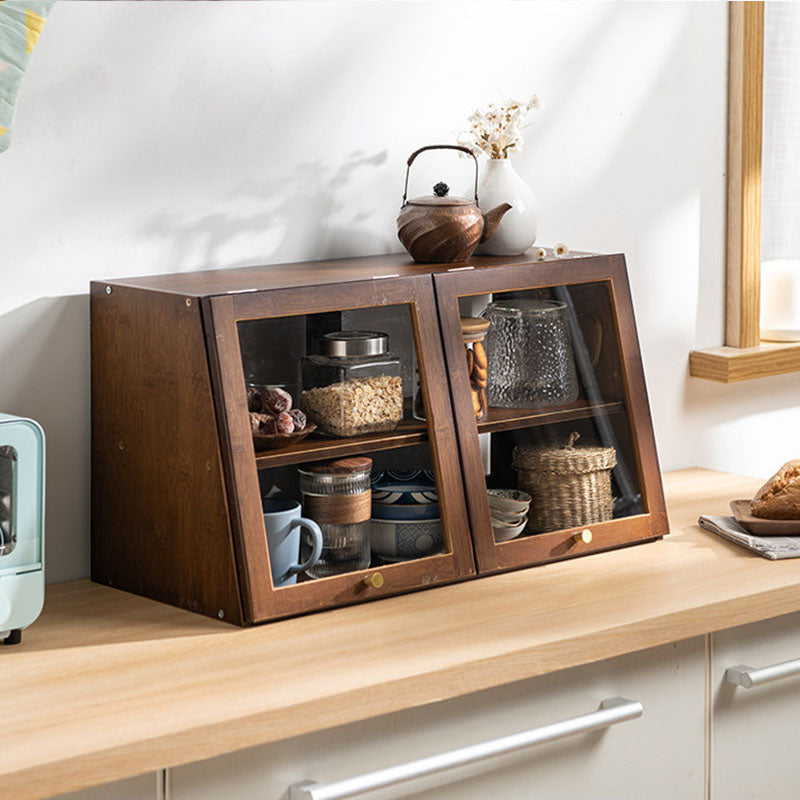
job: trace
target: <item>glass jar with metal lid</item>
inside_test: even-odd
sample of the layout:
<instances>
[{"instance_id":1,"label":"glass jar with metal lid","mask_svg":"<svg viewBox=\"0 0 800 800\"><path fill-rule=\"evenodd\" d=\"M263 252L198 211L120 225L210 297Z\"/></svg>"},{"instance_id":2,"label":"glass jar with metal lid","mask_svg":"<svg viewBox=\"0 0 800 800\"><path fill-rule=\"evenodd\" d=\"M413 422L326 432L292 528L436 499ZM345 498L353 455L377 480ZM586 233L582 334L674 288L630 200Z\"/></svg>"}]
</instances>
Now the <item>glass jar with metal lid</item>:
<instances>
[{"instance_id":1,"label":"glass jar with metal lid","mask_svg":"<svg viewBox=\"0 0 800 800\"><path fill-rule=\"evenodd\" d=\"M388 334L365 331L339 331L321 336L318 341L320 354L304 356L301 360L302 389L299 400L300 407L321 430L334 436L349 437L365 433L394 430L403 418L403 386L401 361L390 354Z\"/></svg>"},{"instance_id":2,"label":"glass jar with metal lid","mask_svg":"<svg viewBox=\"0 0 800 800\"><path fill-rule=\"evenodd\" d=\"M319 559L306 573L313 578L321 578L367 568L370 564L371 473L372 461L366 457L351 457L331 461L308 464L298 468L303 514L317 523L322 531L323 541L322 551Z\"/></svg>"}]
</instances>

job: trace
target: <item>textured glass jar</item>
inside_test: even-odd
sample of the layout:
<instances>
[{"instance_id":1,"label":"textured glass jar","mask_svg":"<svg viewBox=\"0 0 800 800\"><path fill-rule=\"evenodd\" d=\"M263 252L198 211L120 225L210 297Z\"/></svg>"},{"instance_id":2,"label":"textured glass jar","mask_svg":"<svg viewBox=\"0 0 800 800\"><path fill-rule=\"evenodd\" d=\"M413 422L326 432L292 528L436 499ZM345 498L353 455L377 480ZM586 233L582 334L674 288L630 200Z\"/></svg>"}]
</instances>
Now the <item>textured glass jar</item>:
<instances>
[{"instance_id":1,"label":"textured glass jar","mask_svg":"<svg viewBox=\"0 0 800 800\"><path fill-rule=\"evenodd\" d=\"M482 315L490 324L486 337L488 356L488 401L490 406L509 408L541 408L567 404L577 399L579 389L566 306L563 302L529 299L513 299L490 303Z\"/></svg>"},{"instance_id":2,"label":"textured glass jar","mask_svg":"<svg viewBox=\"0 0 800 800\"><path fill-rule=\"evenodd\" d=\"M403 418L403 386L401 361L389 353L388 337L385 333L358 331L341 331L323 335L319 340L321 354L305 356L301 359L301 374L302 388L298 405L323 432L339 437L350 437L365 433L394 430Z\"/></svg>"},{"instance_id":3,"label":"textured glass jar","mask_svg":"<svg viewBox=\"0 0 800 800\"><path fill-rule=\"evenodd\" d=\"M303 514L317 523L322 531L323 545L319 560L306 573L313 578L321 578L364 569L370 565L371 475L372 460L365 457L354 457L311 464L298 468Z\"/></svg>"}]
</instances>

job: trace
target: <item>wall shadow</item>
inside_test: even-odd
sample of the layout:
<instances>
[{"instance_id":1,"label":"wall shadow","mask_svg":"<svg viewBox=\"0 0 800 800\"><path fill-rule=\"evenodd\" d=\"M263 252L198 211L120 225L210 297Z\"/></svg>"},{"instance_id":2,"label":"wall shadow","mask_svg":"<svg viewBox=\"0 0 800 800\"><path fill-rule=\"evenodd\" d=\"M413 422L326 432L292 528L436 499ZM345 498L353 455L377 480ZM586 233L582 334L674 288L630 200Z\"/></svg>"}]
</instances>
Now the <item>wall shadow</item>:
<instances>
[{"instance_id":1,"label":"wall shadow","mask_svg":"<svg viewBox=\"0 0 800 800\"><path fill-rule=\"evenodd\" d=\"M84 577L89 574L90 423L89 307L87 294L61 297L43 297L0 316L0 409L6 413L34 418L44 427L46 434L46 579L50 582Z\"/></svg>"},{"instance_id":2,"label":"wall shadow","mask_svg":"<svg viewBox=\"0 0 800 800\"><path fill-rule=\"evenodd\" d=\"M226 211L197 215L186 212L166 213L160 212L144 220L138 232L143 238L159 241L171 250L170 262L177 271L196 271L191 265L199 260L207 268L217 268L222 261L228 267L250 265L252 260L239 263L225 258L224 249L227 244L241 237L261 237L264 242L264 262L273 262L277 259L293 260L299 254L305 259L346 257L359 253L379 254L398 251L399 245L388 230L386 235L376 235L367 228L374 212L366 205L349 213L340 193L353 179L368 182L357 174L363 170L382 166L387 161L388 151L382 150L369 154L359 150L350 153L336 169L319 160L303 162L289 168L278 169L261 178L249 178L227 194Z\"/></svg>"}]
</instances>

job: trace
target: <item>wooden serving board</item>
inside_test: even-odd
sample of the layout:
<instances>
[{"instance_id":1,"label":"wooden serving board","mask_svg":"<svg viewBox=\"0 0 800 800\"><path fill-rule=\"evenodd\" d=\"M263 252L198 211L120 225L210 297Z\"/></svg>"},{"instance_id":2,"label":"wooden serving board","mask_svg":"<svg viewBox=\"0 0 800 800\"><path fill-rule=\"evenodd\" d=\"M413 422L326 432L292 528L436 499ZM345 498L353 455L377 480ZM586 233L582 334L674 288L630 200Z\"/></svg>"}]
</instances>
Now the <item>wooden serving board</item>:
<instances>
[{"instance_id":1,"label":"wooden serving board","mask_svg":"<svg viewBox=\"0 0 800 800\"><path fill-rule=\"evenodd\" d=\"M774 520L756 517L750 513L750 499L741 499L730 501L730 507L737 522L753 535L772 536L795 536L800 535L800 520Z\"/></svg>"}]
</instances>

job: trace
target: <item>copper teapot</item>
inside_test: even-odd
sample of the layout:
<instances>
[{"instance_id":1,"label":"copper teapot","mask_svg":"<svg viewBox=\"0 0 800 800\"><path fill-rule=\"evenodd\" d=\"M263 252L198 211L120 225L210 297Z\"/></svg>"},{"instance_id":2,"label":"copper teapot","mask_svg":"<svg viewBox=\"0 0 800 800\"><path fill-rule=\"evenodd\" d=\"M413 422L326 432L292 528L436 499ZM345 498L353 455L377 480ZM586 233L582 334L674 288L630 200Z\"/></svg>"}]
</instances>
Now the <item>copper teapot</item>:
<instances>
[{"instance_id":1,"label":"copper teapot","mask_svg":"<svg viewBox=\"0 0 800 800\"><path fill-rule=\"evenodd\" d=\"M470 257L477 245L489 239L495 231L502 217L512 206L504 202L483 215L478 206L478 163L474 153L466 147L453 145L430 145L418 149L408 158L403 203L397 222L399 239L414 260L420 263L452 263L464 261ZM422 152L434 149L451 149L461 151L471 156L475 162L475 177L474 202L462 197L448 197L449 187L441 182L433 186L434 195L407 200L409 174L412 163Z\"/></svg>"}]
</instances>

